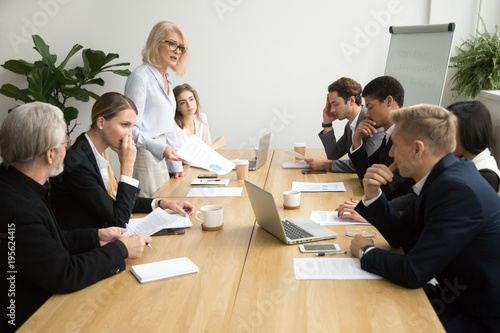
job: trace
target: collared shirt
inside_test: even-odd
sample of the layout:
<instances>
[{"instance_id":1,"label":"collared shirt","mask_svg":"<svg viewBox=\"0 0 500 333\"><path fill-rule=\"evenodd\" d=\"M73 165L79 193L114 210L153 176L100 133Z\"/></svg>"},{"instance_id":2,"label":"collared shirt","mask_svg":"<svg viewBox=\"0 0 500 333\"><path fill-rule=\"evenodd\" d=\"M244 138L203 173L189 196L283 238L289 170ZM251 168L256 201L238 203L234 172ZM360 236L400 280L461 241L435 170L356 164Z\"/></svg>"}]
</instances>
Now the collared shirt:
<instances>
[{"instance_id":1,"label":"collared shirt","mask_svg":"<svg viewBox=\"0 0 500 333\"><path fill-rule=\"evenodd\" d=\"M352 141L356 128L357 123L359 116L360 113L358 111L358 113L355 118L354 118L352 122L349 123L349 125L351 132L351 141Z\"/></svg>"},{"instance_id":2,"label":"collared shirt","mask_svg":"<svg viewBox=\"0 0 500 333\"><path fill-rule=\"evenodd\" d=\"M108 183L109 181L107 168L108 168L109 163L97 150L95 146L90 138L86 132L85 136L89 143L91 147L99 169L102 179L106 189L108 188ZM130 185L139 188L139 181L131 177L123 175L120 175L120 182L126 183Z\"/></svg>"},{"instance_id":3,"label":"collared shirt","mask_svg":"<svg viewBox=\"0 0 500 333\"><path fill-rule=\"evenodd\" d=\"M133 101L137 107L138 113L135 126L133 128L133 134L134 140L139 148L143 148L151 152L156 161L159 162L163 160L163 153L167 145L171 146L177 152L179 148L175 131L175 123L174 118L176 107L176 103L168 73L166 75L169 88L168 95L164 88L163 78L160 72L151 64L145 62L135 69L127 79L125 89L125 95ZM182 172L182 162L169 162L168 167L171 172ZM161 135L165 135L166 139L165 143L154 140Z\"/></svg>"}]
</instances>

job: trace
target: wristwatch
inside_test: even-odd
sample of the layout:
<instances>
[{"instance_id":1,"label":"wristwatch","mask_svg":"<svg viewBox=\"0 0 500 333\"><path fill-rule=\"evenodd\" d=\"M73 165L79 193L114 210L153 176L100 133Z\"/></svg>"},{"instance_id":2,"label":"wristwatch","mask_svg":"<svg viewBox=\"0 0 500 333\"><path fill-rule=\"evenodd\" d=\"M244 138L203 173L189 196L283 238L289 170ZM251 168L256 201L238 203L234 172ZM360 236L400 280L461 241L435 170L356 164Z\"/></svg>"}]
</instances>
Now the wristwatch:
<instances>
[{"instance_id":1,"label":"wristwatch","mask_svg":"<svg viewBox=\"0 0 500 333\"><path fill-rule=\"evenodd\" d=\"M360 260L365 253L366 253L367 249L372 248L370 247L374 247L375 246L370 244L365 246L364 246L359 249L359 253L358 253Z\"/></svg>"},{"instance_id":2,"label":"wristwatch","mask_svg":"<svg viewBox=\"0 0 500 333\"><path fill-rule=\"evenodd\" d=\"M322 127L325 128L332 127L332 122L328 123L322 123Z\"/></svg>"}]
</instances>

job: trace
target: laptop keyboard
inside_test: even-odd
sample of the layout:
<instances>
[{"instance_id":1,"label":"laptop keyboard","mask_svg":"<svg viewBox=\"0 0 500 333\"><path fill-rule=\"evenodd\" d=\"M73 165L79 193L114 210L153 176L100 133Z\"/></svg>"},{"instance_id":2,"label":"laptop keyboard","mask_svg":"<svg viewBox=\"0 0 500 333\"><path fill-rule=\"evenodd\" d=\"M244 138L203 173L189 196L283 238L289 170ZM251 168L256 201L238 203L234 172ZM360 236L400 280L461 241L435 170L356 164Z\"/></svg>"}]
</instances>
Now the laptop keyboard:
<instances>
[{"instance_id":1,"label":"laptop keyboard","mask_svg":"<svg viewBox=\"0 0 500 333\"><path fill-rule=\"evenodd\" d=\"M301 228L287 220L283 220L282 223L283 226L286 234L288 238L292 239L292 240L304 238L313 237L313 235Z\"/></svg>"}]
</instances>

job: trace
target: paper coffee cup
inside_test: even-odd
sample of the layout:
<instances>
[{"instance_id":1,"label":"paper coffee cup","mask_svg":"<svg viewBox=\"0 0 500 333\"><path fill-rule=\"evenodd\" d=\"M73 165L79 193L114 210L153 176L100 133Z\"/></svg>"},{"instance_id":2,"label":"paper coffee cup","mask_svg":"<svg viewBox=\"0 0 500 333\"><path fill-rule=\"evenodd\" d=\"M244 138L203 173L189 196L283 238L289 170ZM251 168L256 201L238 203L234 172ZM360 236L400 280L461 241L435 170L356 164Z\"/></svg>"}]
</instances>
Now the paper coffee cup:
<instances>
[{"instance_id":1,"label":"paper coffee cup","mask_svg":"<svg viewBox=\"0 0 500 333\"><path fill-rule=\"evenodd\" d=\"M303 156L305 156L306 148L306 144L303 142L299 142L294 144L294 151L302 155ZM295 156L295 160L297 161L301 161L303 160Z\"/></svg>"},{"instance_id":2,"label":"paper coffee cup","mask_svg":"<svg viewBox=\"0 0 500 333\"><path fill-rule=\"evenodd\" d=\"M240 181L246 180L248 179L248 175L249 161L247 160L237 160L236 162L235 160L236 168L236 172L237 180Z\"/></svg>"},{"instance_id":3,"label":"paper coffee cup","mask_svg":"<svg viewBox=\"0 0 500 333\"><path fill-rule=\"evenodd\" d=\"M299 191L284 191L283 194L283 205L285 209L299 209L300 207L301 192Z\"/></svg>"},{"instance_id":4,"label":"paper coffee cup","mask_svg":"<svg viewBox=\"0 0 500 333\"><path fill-rule=\"evenodd\" d=\"M208 205L206 206L202 206L199 211L195 212L195 218L202 222L202 230L212 231L219 230L223 228L223 207L218 205ZM198 216L201 215L201 218Z\"/></svg>"}]
</instances>

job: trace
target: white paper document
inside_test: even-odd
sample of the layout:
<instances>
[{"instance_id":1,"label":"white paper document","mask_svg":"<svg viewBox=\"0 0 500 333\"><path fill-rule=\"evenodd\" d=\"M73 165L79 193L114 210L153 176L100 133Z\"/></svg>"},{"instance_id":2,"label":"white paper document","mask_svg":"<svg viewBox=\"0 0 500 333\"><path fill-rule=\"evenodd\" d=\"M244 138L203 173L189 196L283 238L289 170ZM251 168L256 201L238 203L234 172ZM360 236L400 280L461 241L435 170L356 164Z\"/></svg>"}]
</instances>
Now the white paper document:
<instances>
[{"instance_id":1,"label":"white paper document","mask_svg":"<svg viewBox=\"0 0 500 333\"><path fill-rule=\"evenodd\" d=\"M319 224L323 226L342 225L371 225L368 223L360 222L352 218L348 217L350 214L345 212L344 217L340 218L338 216L338 211L316 211L312 210L310 215L310 219Z\"/></svg>"},{"instance_id":2,"label":"white paper document","mask_svg":"<svg viewBox=\"0 0 500 333\"><path fill-rule=\"evenodd\" d=\"M346 189L343 182L316 183L308 182L292 182L292 190L296 191L305 192L319 192L340 191L346 191Z\"/></svg>"},{"instance_id":3,"label":"white paper document","mask_svg":"<svg viewBox=\"0 0 500 333\"><path fill-rule=\"evenodd\" d=\"M356 258L294 258L293 260L294 264L295 276L297 280L312 279L383 279L379 276L362 270L360 266L360 260Z\"/></svg>"},{"instance_id":4,"label":"white paper document","mask_svg":"<svg viewBox=\"0 0 500 333\"><path fill-rule=\"evenodd\" d=\"M177 276L199 272L199 268L187 257L179 258L138 265L131 266L131 272L137 279L140 283L144 283Z\"/></svg>"},{"instance_id":5,"label":"white paper document","mask_svg":"<svg viewBox=\"0 0 500 333\"><path fill-rule=\"evenodd\" d=\"M294 151L287 150L285 151L284 152L284 153L298 158L303 160L307 158L305 156Z\"/></svg>"},{"instance_id":6,"label":"white paper document","mask_svg":"<svg viewBox=\"0 0 500 333\"><path fill-rule=\"evenodd\" d=\"M179 149L178 153L184 160L197 167L205 169L221 175L229 173L235 165L234 163L228 160L219 154L217 152L195 135L192 135L183 146Z\"/></svg>"},{"instance_id":7,"label":"white paper document","mask_svg":"<svg viewBox=\"0 0 500 333\"><path fill-rule=\"evenodd\" d=\"M229 179L225 178L221 178L223 179L194 179L191 183L192 186L201 186L205 185L216 186L227 186L229 183Z\"/></svg>"},{"instance_id":8,"label":"white paper document","mask_svg":"<svg viewBox=\"0 0 500 333\"><path fill-rule=\"evenodd\" d=\"M145 217L144 218L130 219L127 225L127 231L123 234L126 236L130 236L136 234L142 234L150 236L160 230L166 228L171 228L192 227L192 223L188 217L184 217L179 214L170 214L160 208L156 208L156 209Z\"/></svg>"},{"instance_id":9,"label":"white paper document","mask_svg":"<svg viewBox=\"0 0 500 333\"><path fill-rule=\"evenodd\" d=\"M311 168L307 163L303 162L283 162L282 164L282 168L285 169L311 169Z\"/></svg>"},{"instance_id":10,"label":"white paper document","mask_svg":"<svg viewBox=\"0 0 500 333\"><path fill-rule=\"evenodd\" d=\"M191 188L186 197L240 197L242 194L243 187L234 187L218 188Z\"/></svg>"}]
</instances>

